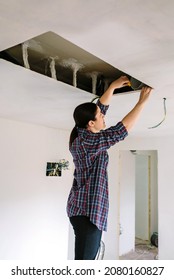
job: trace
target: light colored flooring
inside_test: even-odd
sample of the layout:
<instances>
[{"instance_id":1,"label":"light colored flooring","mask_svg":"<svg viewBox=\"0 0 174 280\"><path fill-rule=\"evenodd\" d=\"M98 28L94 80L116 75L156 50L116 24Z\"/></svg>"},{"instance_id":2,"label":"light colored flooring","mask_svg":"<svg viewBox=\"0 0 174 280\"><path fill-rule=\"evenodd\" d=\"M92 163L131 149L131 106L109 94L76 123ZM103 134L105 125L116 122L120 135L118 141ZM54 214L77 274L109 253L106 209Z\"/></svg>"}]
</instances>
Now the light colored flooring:
<instances>
[{"instance_id":1,"label":"light colored flooring","mask_svg":"<svg viewBox=\"0 0 174 280\"><path fill-rule=\"evenodd\" d=\"M158 258L158 248L152 245L151 245L149 241L145 241L138 239L136 239L135 244L135 251L130 252L127 254L120 256L120 260L157 260Z\"/></svg>"}]
</instances>

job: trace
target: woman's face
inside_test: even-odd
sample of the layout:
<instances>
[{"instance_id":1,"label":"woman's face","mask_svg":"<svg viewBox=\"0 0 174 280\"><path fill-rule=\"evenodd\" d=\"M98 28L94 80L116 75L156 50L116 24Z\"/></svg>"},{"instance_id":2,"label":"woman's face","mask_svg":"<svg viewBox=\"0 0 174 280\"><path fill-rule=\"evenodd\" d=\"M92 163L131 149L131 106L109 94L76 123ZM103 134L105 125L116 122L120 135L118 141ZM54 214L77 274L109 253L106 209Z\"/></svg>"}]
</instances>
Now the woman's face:
<instances>
[{"instance_id":1,"label":"woman's face","mask_svg":"<svg viewBox=\"0 0 174 280\"><path fill-rule=\"evenodd\" d=\"M101 111L99 107L97 105L97 110L96 114L95 119L93 122L93 132L98 132L106 127L104 116Z\"/></svg>"}]
</instances>

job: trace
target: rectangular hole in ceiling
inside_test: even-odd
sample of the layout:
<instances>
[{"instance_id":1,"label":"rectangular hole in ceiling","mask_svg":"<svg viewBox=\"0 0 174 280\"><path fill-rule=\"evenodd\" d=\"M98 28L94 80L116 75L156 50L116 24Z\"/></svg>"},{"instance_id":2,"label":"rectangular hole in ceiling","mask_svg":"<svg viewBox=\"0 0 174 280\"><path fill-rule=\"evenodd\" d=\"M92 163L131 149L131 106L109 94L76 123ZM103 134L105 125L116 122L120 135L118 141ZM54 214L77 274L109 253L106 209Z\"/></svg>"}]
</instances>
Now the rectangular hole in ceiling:
<instances>
[{"instance_id":1,"label":"rectangular hole in ceiling","mask_svg":"<svg viewBox=\"0 0 174 280\"><path fill-rule=\"evenodd\" d=\"M108 87L111 82L125 74L128 78L132 78L129 74L125 73L93 55L58 35L52 32L47 32L20 44L0 52L0 58L2 58L39 73L55 79L99 96L101 96ZM127 86L125 87L114 91L115 94L134 91L131 87ZM135 80L138 85L142 85L142 81Z\"/></svg>"}]
</instances>

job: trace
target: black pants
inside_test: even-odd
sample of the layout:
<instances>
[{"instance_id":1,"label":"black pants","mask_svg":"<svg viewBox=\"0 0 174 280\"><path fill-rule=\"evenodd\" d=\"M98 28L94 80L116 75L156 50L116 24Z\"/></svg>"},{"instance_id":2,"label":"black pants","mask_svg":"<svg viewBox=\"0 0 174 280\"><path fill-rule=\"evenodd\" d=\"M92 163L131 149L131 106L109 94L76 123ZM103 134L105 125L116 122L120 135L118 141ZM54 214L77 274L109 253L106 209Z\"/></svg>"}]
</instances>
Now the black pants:
<instances>
[{"instance_id":1,"label":"black pants","mask_svg":"<svg viewBox=\"0 0 174 280\"><path fill-rule=\"evenodd\" d=\"M73 227L75 235L75 260L94 260L97 254L100 244L102 233L102 231L97 228L94 224L90 222L89 218L85 216L73 216L75 217L70 217L70 221Z\"/></svg>"}]
</instances>

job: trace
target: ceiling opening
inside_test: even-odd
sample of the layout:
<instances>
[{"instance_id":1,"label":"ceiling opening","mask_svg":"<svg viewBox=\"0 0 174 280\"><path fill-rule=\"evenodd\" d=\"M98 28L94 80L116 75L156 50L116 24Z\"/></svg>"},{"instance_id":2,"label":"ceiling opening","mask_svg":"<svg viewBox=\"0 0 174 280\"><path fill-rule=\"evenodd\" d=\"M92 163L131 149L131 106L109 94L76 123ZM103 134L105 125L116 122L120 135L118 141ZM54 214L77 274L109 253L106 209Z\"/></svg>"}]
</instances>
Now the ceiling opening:
<instances>
[{"instance_id":1,"label":"ceiling opening","mask_svg":"<svg viewBox=\"0 0 174 280\"><path fill-rule=\"evenodd\" d=\"M136 80L126 73L125 73L79 47L58 35L50 31L33 38L25 42L24 42L0 52L0 58L4 59L16 64L60 81L94 94L98 96L102 95L112 81L118 78L122 75L126 75L130 79L134 79L140 86L143 82ZM133 91L133 87L127 86L123 88L115 90L114 94L129 92Z\"/></svg>"}]
</instances>

